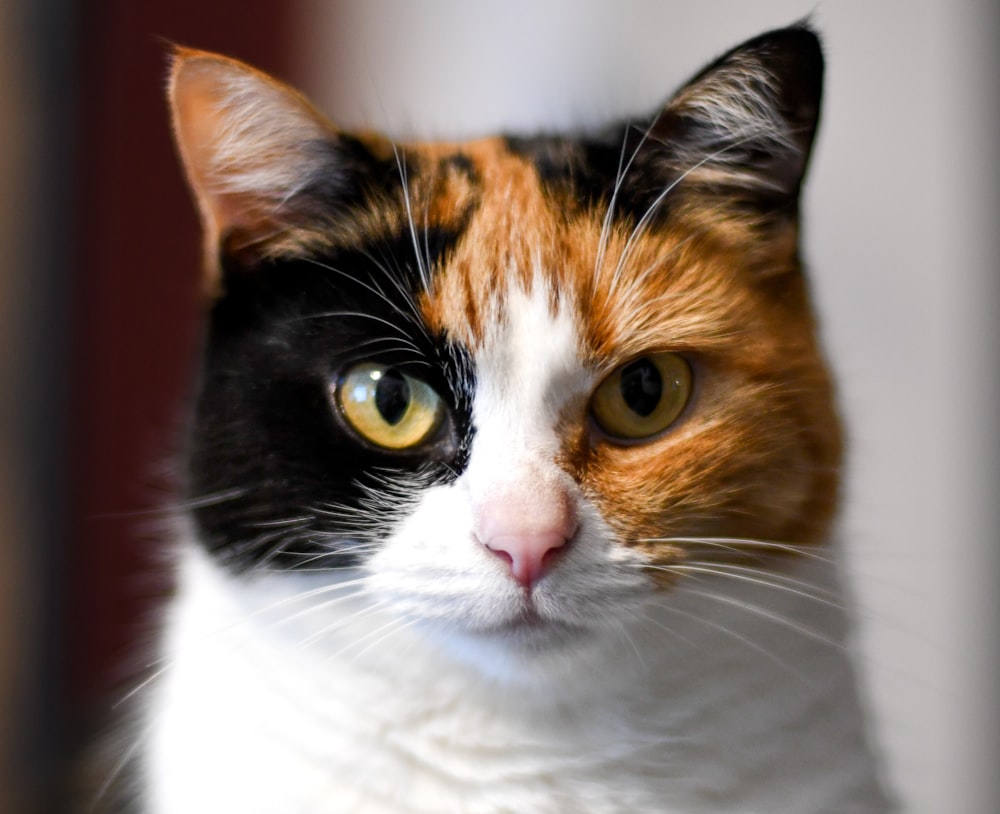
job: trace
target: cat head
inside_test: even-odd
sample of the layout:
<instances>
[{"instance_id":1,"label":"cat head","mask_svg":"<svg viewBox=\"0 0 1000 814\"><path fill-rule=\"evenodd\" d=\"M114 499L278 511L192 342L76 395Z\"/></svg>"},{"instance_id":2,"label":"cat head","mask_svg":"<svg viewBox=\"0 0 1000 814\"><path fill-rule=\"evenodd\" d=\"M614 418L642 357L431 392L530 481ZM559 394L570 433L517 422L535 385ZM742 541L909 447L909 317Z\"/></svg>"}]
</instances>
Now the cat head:
<instances>
[{"instance_id":1,"label":"cat head","mask_svg":"<svg viewBox=\"0 0 1000 814\"><path fill-rule=\"evenodd\" d=\"M212 554L234 570L360 569L374 592L399 615L432 620L477 635L531 628L588 629L656 586L669 591L679 564L706 550L731 554L822 540L835 505L840 444L828 375L819 351L798 252L798 198L818 118L823 66L818 39L801 25L765 34L730 51L693 78L653 116L580 136L497 137L458 144L398 144L376 134L343 132L328 122L299 93L233 59L178 49L169 85L177 144L203 220L209 312L205 358L189 443L186 490L197 535Z\"/></svg>"}]
</instances>

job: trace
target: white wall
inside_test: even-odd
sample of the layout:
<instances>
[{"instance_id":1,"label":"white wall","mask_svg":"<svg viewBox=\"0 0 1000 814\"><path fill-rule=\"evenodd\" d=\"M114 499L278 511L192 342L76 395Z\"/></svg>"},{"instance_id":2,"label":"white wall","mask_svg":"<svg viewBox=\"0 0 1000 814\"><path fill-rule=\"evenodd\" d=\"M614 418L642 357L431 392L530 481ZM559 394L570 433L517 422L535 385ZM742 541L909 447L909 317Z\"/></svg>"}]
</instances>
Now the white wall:
<instances>
[{"instance_id":1,"label":"white wall","mask_svg":"<svg viewBox=\"0 0 1000 814\"><path fill-rule=\"evenodd\" d=\"M508 0L504 3L306 0L302 29L302 75L318 104L344 125L366 124L398 135L453 136L507 129L566 126L649 109L709 58L750 35L810 15L825 35L829 65L824 121L806 197L806 250L850 429L849 499L843 517L861 624L862 661L894 782L910 813L989 814L994 790L997 602L993 595L995 466L995 263L998 173L987 164L996 152L995 18L990 0L830 0L816 7L813 0L610 2Z\"/></svg>"}]
</instances>

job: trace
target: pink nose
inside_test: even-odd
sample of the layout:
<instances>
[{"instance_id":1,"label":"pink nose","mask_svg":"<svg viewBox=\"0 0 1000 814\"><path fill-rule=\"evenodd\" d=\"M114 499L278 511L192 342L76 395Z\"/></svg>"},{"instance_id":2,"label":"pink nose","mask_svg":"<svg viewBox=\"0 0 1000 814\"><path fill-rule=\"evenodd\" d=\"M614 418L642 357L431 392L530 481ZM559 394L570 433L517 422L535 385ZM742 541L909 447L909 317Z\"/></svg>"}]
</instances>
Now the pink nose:
<instances>
[{"instance_id":1,"label":"pink nose","mask_svg":"<svg viewBox=\"0 0 1000 814\"><path fill-rule=\"evenodd\" d=\"M506 564L511 577L527 590L531 589L546 575L574 538L578 528L578 518L571 498L563 489L542 487L533 492L513 490L497 496L480 506L476 526L477 537L484 546Z\"/></svg>"},{"instance_id":2,"label":"pink nose","mask_svg":"<svg viewBox=\"0 0 1000 814\"><path fill-rule=\"evenodd\" d=\"M553 564L570 540L561 533L538 533L495 537L486 543L487 549L506 562L512 577L526 589L531 589L551 568Z\"/></svg>"}]
</instances>

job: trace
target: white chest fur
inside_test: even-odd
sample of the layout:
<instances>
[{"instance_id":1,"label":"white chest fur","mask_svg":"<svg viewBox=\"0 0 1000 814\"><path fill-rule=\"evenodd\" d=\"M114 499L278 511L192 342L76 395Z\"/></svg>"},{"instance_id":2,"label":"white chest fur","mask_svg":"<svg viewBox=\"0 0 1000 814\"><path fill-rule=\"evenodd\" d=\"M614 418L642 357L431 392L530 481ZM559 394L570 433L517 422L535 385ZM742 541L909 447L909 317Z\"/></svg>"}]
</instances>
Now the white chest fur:
<instances>
[{"instance_id":1,"label":"white chest fur","mask_svg":"<svg viewBox=\"0 0 1000 814\"><path fill-rule=\"evenodd\" d=\"M642 609L635 623L597 647L558 656L521 654L524 680L493 680L439 652L431 640L384 617L375 605L346 599L350 589L306 595L321 583L281 573L249 584L225 574L192 546L182 550L180 593L169 614L164 671L152 690L145 764L149 810L158 814L213 812L436 812L875 812L888 810L872 771L845 649L841 610L816 598L818 590L832 588L829 566L805 559L789 566L789 576L810 583L808 594L746 582L665 593ZM517 675L516 663L502 672Z\"/></svg>"}]
</instances>

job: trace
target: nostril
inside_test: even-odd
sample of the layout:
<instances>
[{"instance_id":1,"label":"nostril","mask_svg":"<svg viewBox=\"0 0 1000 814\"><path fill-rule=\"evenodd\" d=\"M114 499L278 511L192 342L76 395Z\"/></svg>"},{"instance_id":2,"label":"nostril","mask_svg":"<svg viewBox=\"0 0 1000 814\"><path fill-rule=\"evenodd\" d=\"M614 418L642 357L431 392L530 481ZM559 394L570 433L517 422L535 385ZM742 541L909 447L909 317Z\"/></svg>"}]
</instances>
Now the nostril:
<instances>
[{"instance_id":1,"label":"nostril","mask_svg":"<svg viewBox=\"0 0 1000 814\"><path fill-rule=\"evenodd\" d=\"M560 532L553 533L529 533L513 535L499 535L485 542L485 547L505 563L512 577L525 588L530 590L550 571L571 541Z\"/></svg>"},{"instance_id":2,"label":"nostril","mask_svg":"<svg viewBox=\"0 0 1000 814\"><path fill-rule=\"evenodd\" d=\"M551 548L543 554L542 563L543 574L548 572L555 565L557 561L565 552L570 541L566 538L560 546Z\"/></svg>"},{"instance_id":3,"label":"nostril","mask_svg":"<svg viewBox=\"0 0 1000 814\"><path fill-rule=\"evenodd\" d=\"M512 555L507 551L499 548L495 548L491 545L487 544L486 547L489 551L500 559L506 562L509 567L513 568L514 559Z\"/></svg>"}]
</instances>

